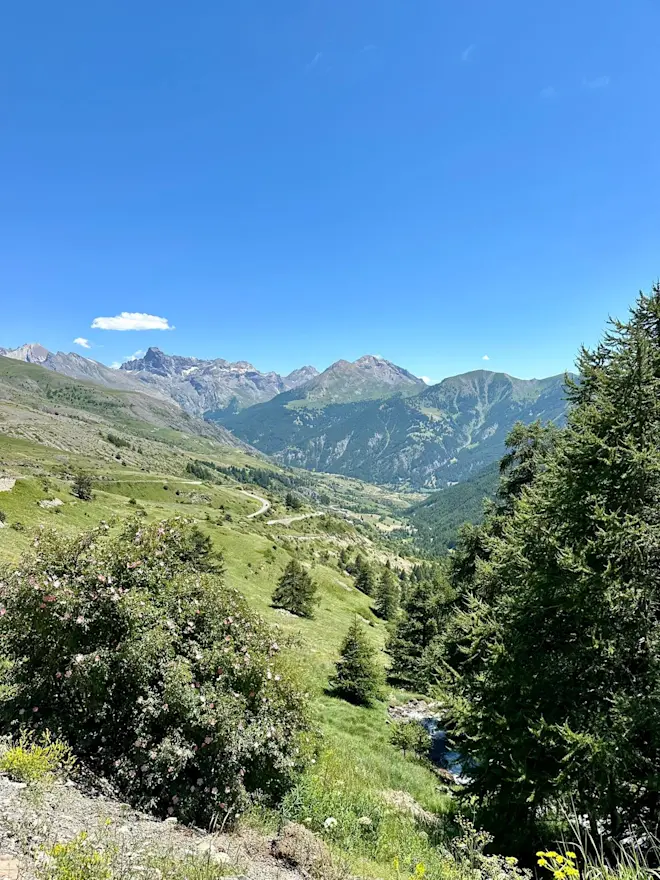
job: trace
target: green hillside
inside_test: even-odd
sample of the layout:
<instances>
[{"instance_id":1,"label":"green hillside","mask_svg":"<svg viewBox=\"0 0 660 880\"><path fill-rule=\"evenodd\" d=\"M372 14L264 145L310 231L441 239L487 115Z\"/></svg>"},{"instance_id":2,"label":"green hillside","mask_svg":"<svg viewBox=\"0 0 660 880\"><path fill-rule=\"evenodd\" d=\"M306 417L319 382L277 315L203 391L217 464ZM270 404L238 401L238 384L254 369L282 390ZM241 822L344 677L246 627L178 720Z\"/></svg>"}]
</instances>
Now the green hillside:
<instances>
[{"instance_id":1,"label":"green hillside","mask_svg":"<svg viewBox=\"0 0 660 880\"><path fill-rule=\"evenodd\" d=\"M482 520L485 500L494 497L499 481L499 466L495 463L473 477L434 493L426 500L411 507L405 514L405 519L415 528L414 543L419 549L429 553L442 555L455 546L460 527L467 522L478 524Z\"/></svg>"}]
</instances>

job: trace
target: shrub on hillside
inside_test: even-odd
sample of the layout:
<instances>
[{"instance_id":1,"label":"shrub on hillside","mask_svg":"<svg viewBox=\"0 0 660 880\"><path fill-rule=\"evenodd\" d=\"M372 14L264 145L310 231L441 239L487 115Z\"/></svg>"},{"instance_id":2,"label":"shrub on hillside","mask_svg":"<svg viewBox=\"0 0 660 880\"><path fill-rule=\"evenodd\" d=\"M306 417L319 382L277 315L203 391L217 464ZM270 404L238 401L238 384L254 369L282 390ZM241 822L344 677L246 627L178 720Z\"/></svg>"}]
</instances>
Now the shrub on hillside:
<instances>
[{"instance_id":1,"label":"shrub on hillside","mask_svg":"<svg viewBox=\"0 0 660 880\"><path fill-rule=\"evenodd\" d=\"M0 510L0 523L4 523L6 520L6 515L4 511Z\"/></svg>"},{"instance_id":2,"label":"shrub on hillside","mask_svg":"<svg viewBox=\"0 0 660 880\"><path fill-rule=\"evenodd\" d=\"M67 745L59 740L54 740L47 729L37 738L33 731L23 730L20 736L13 745L9 745L0 754L0 771L7 774L14 780L21 783L47 783L53 781L58 777L65 777L72 769L75 763L75 759Z\"/></svg>"},{"instance_id":3,"label":"shrub on hillside","mask_svg":"<svg viewBox=\"0 0 660 880\"><path fill-rule=\"evenodd\" d=\"M72 493L81 500L86 501L92 500L92 488L93 486L91 477L88 474L80 473L75 477L72 489Z\"/></svg>"},{"instance_id":4,"label":"shrub on hillside","mask_svg":"<svg viewBox=\"0 0 660 880\"><path fill-rule=\"evenodd\" d=\"M420 758L427 757L431 746L431 738L429 733L423 725L417 720L410 720L398 723L394 726L390 738L391 743L402 751L404 755L411 753L415 756Z\"/></svg>"},{"instance_id":5,"label":"shrub on hillside","mask_svg":"<svg viewBox=\"0 0 660 880\"><path fill-rule=\"evenodd\" d=\"M305 760L310 744L303 697L287 673L272 633L247 607L241 595L226 588L204 546L184 519L176 519L147 526L133 520L114 538L105 525L71 540L46 532L16 570L5 573L0 586L0 639L7 662L0 684L0 722L9 730L20 721L38 730L50 728L66 738L80 759L111 779L125 797L138 806L180 816L183 820L206 824L215 814L232 817L252 799L274 802L288 789Z\"/></svg>"}]
</instances>

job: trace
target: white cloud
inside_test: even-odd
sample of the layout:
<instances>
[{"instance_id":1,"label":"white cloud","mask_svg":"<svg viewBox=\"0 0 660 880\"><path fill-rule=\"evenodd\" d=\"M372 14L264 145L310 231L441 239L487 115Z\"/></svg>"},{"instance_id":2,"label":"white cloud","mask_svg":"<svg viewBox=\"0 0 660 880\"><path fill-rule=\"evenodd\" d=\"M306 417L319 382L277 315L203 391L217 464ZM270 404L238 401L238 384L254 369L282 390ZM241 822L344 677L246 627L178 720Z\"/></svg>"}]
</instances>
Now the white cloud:
<instances>
[{"instance_id":1,"label":"white cloud","mask_svg":"<svg viewBox=\"0 0 660 880\"><path fill-rule=\"evenodd\" d=\"M461 52L461 61L465 63L469 61L473 53L476 48L476 44L471 44Z\"/></svg>"},{"instance_id":2,"label":"white cloud","mask_svg":"<svg viewBox=\"0 0 660 880\"><path fill-rule=\"evenodd\" d=\"M322 57L323 53L318 51L312 60L307 66L308 71L312 70L318 64Z\"/></svg>"},{"instance_id":3,"label":"white cloud","mask_svg":"<svg viewBox=\"0 0 660 880\"><path fill-rule=\"evenodd\" d=\"M582 83L583 87L590 89L597 89L604 88L608 86L610 82L610 77L606 75L590 79L585 78Z\"/></svg>"},{"instance_id":4,"label":"white cloud","mask_svg":"<svg viewBox=\"0 0 660 880\"><path fill-rule=\"evenodd\" d=\"M548 86L541 90L540 95L541 98L547 100L551 100L557 97L558 93L556 89L552 86Z\"/></svg>"},{"instance_id":5,"label":"white cloud","mask_svg":"<svg viewBox=\"0 0 660 880\"><path fill-rule=\"evenodd\" d=\"M438 384L440 380L434 379L427 376L421 376L420 378L428 385L433 385Z\"/></svg>"},{"instance_id":6,"label":"white cloud","mask_svg":"<svg viewBox=\"0 0 660 880\"><path fill-rule=\"evenodd\" d=\"M123 363L140 358L144 356L145 352L144 350L138 350L130 355L123 357L121 361L116 361L109 366L113 369L119 369Z\"/></svg>"},{"instance_id":7,"label":"white cloud","mask_svg":"<svg viewBox=\"0 0 660 880\"><path fill-rule=\"evenodd\" d=\"M90 341L82 337L79 337L73 340L73 344L77 345L83 348L87 349L91 348Z\"/></svg>"},{"instance_id":8,"label":"white cloud","mask_svg":"<svg viewBox=\"0 0 660 880\"><path fill-rule=\"evenodd\" d=\"M487 361L491 360L487 354L483 356L482 355L482 360Z\"/></svg>"},{"instance_id":9,"label":"white cloud","mask_svg":"<svg viewBox=\"0 0 660 880\"><path fill-rule=\"evenodd\" d=\"M116 370L120 369L121 365L121 362L114 361L111 365L110 364L111 369L116 369Z\"/></svg>"},{"instance_id":10,"label":"white cloud","mask_svg":"<svg viewBox=\"0 0 660 880\"><path fill-rule=\"evenodd\" d=\"M140 330L174 330L175 328L169 324L168 319L161 317L144 313L121 312L120 314L112 317L98 317L93 320L91 327L94 329L123 331Z\"/></svg>"}]
</instances>

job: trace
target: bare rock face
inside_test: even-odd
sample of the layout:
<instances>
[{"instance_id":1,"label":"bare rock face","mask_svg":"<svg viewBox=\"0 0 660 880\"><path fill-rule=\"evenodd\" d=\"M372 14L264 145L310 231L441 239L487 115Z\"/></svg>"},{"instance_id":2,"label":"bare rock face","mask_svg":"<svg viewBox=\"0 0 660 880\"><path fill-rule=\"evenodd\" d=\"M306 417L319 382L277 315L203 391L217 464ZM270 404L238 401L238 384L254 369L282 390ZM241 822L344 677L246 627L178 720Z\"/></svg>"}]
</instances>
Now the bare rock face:
<instances>
[{"instance_id":1,"label":"bare rock face","mask_svg":"<svg viewBox=\"0 0 660 880\"><path fill-rule=\"evenodd\" d=\"M188 412L198 415L223 410L230 407L235 411L254 404L268 401L280 393L297 387L317 375L316 368L309 366L303 367L284 377L274 372L261 372L247 361L230 362L223 359L205 360L166 354L159 349L152 347L140 358L128 361L122 365L120 372L136 377L148 386L156 388L174 399Z\"/></svg>"},{"instance_id":2,"label":"bare rock face","mask_svg":"<svg viewBox=\"0 0 660 880\"><path fill-rule=\"evenodd\" d=\"M0 348L0 356L2 356L31 363L43 363L49 355L49 351L38 343L27 343L15 349L8 349Z\"/></svg>"}]
</instances>

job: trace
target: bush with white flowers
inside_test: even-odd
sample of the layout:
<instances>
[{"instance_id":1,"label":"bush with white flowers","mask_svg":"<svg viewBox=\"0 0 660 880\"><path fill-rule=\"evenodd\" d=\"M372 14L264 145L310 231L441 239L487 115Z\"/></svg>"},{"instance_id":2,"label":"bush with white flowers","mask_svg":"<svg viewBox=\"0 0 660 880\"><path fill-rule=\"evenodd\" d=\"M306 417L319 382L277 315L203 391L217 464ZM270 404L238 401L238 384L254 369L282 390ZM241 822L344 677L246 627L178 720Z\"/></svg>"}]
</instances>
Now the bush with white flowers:
<instances>
[{"instance_id":1,"label":"bush with white flowers","mask_svg":"<svg viewBox=\"0 0 660 880\"><path fill-rule=\"evenodd\" d=\"M242 596L223 584L221 560L213 554L198 528L179 518L147 526L135 520L114 537L105 524L72 540L44 532L18 567L0 574L0 722L6 731L23 727L50 731L68 741L78 758L111 780L134 805L199 823L232 818L250 802L276 803L290 787L310 756L312 744L304 696L287 667L273 632L248 609Z\"/></svg>"}]
</instances>

